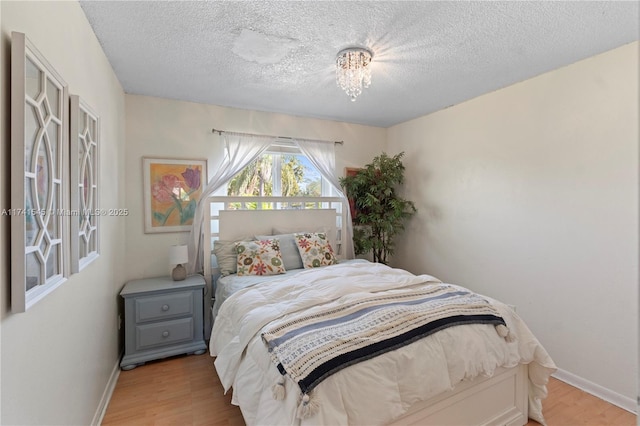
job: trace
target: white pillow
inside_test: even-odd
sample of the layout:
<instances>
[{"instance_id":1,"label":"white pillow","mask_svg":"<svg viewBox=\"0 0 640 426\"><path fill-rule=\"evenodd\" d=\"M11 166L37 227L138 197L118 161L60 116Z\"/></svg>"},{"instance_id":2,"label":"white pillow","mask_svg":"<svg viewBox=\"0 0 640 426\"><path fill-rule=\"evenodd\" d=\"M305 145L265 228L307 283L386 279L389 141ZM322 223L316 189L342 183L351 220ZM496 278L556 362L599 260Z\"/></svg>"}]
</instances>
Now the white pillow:
<instances>
[{"instance_id":1,"label":"white pillow","mask_svg":"<svg viewBox=\"0 0 640 426\"><path fill-rule=\"evenodd\" d=\"M215 240L213 252L215 254L218 267L222 276L226 276L237 272L237 253L235 249L235 241Z\"/></svg>"}]
</instances>

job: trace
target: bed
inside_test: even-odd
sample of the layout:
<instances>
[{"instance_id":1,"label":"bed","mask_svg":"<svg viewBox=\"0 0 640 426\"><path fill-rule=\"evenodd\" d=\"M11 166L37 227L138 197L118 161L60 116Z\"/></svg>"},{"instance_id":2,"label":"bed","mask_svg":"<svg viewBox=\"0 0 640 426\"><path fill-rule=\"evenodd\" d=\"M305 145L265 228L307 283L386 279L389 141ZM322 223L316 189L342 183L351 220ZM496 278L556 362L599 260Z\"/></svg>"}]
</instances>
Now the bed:
<instances>
[{"instance_id":1,"label":"bed","mask_svg":"<svg viewBox=\"0 0 640 426\"><path fill-rule=\"evenodd\" d=\"M225 391L232 390L232 403L239 406L247 424L335 425L339 424L524 425L529 417L544 425L540 401L546 396L546 383L556 367L550 357L517 314L505 304L427 275L419 275L362 260L345 260L337 253L335 264L313 268L287 268L286 273L263 276L232 274L217 278L211 312L213 324L209 349ZM384 299L388 306L411 304L412 309L427 298L440 301L445 293L481 300L473 313L491 313L492 321L442 327L424 323L411 342L399 344L398 336L388 328L375 334L375 344L366 338L358 350L360 359L345 358L345 354L338 355L334 344L313 349L320 354L335 353L332 358L295 360L285 351L316 344L321 336L335 334L335 312L352 308L348 321L378 312L378 307L361 309L363 303ZM260 241L282 237L298 231L312 235L324 231L333 247L340 247L340 213L332 208L307 210L218 211L215 238L224 241L238 241L257 236ZM284 340L284 336L306 336L306 341ZM329 331L317 327L318 318L324 318L323 324L330 324ZM381 349L374 353L366 353L373 346ZM380 317L388 317L388 311L381 310ZM384 339L376 337L385 333L390 337ZM345 366L336 364L338 357ZM410 323L403 319L396 324ZM366 311L367 315L353 314Z\"/></svg>"}]
</instances>

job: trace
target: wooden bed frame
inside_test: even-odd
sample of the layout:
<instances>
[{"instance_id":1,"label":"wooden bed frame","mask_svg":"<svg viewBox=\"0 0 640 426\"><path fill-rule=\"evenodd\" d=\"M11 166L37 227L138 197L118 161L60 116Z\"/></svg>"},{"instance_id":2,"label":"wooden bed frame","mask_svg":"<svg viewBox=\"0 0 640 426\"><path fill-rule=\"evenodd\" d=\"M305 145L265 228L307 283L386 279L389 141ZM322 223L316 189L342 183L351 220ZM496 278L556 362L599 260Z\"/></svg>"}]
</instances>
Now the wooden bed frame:
<instances>
[{"instance_id":1,"label":"wooden bed frame","mask_svg":"<svg viewBox=\"0 0 640 426\"><path fill-rule=\"evenodd\" d=\"M500 368L489 378L483 377L460 383L452 390L415 405L403 416L390 424L396 426L405 425L427 425L450 426L457 425L516 426L525 425L528 421L528 380L527 365L522 364L516 367L508 369Z\"/></svg>"},{"instance_id":2,"label":"wooden bed frame","mask_svg":"<svg viewBox=\"0 0 640 426\"><path fill-rule=\"evenodd\" d=\"M499 368L492 377L480 377L470 381L461 382L450 391L415 405L403 416L391 424L396 426L403 425L504 425L513 426L526 424L528 420L528 366L523 364L509 369ZM341 212L345 207L341 199L336 198L331 201L317 201L327 199L312 199L305 209L287 209L285 201L291 200L279 198L244 197L240 200L228 197L211 197L211 215L205 222L205 233L210 239L232 240L253 235L270 235L273 228L291 229L301 227L300 230L311 227L334 227L335 244L341 245L339 224L344 223ZM211 281L213 271L209 262L205 262L205 278ZM256 202L268 208L263 210L247 210L246 206ZM232 210L225 210L231 201L236 207L241 203L246 209ZM206 332L210 336L211 321ZM338 210L334 207L335 203L339 203ZM205 259L208 259L209 253L205 253ZM284 208L278 208L281 204Z\"/></svg>"}]
</instances>

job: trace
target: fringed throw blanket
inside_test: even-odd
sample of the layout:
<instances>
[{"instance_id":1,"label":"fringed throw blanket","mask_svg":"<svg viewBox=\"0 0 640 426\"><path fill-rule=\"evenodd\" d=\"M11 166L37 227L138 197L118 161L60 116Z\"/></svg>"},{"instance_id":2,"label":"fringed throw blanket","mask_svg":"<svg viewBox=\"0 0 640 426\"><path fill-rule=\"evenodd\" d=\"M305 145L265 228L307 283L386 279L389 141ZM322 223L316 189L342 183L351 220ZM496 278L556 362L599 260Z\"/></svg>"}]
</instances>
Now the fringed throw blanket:
<instances>
[{"instance_id":1,"label":"fringed throw blanket","mask_svg":"<svg viewBox=\"0 0 640 426\"><path fill-rule=\"evenodd\" d=\"M510 341L509 332L504 321L495 308L479 295L445 284L438 284L419 289L405 289L389 294L372 295L356 300L350 300L335 306L309 314L301 313L278 323L273 323L262 334L262 339L267 345L273 361L282 375L287 375L298 384L303 395L297 417L305 418L314 412L308 393L328 376L349 366L395 349L451 326L475 323L495 325L499 335ZM284 399L284 381L280 380L273 388L275 399Z\"/></svg>"}]
</instances>

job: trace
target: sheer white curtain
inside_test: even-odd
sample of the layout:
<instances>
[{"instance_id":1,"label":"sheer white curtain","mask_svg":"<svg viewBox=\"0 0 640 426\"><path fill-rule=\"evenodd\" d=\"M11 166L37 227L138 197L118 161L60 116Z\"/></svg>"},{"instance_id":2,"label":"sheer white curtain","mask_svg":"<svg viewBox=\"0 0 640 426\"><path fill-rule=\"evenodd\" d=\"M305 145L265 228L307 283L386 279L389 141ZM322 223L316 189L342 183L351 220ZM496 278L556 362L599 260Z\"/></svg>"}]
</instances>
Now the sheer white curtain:
<instances>
[{"instance_id":1,"label":"sheer white curtain","mask_svg":"<svg viewBox=\"0 0 640 426\"><path fill-rule=\"evenodd\" d=\"M335 166L335 144L332 142L308 140L298 140L294 139L294 143L298 146L301 151L323 176L334 188L339 196L344 199L343 208L346 212L346 223L342 223L342 246L345 258L350 259L354 258L353 233L352 221L347 199L341 188Z\"/></svg>"},{"instance_id":2,"label":"sheer white curtain","mask_svg":"<svg viewBox=\"0 0 640 426\"><path fill-rule=\"evenodd\" d=\"M218 189L249 164L261 155L274 141L273 137L226 132L221 135L225 145L225 158L215 174L204 189L200 199L198 202L188 243L189 258L188 267L188 273L192 274L203 270L203 246L202 233L205 209L209 207L208 198Z\"/></svg>"}]
</instances>

